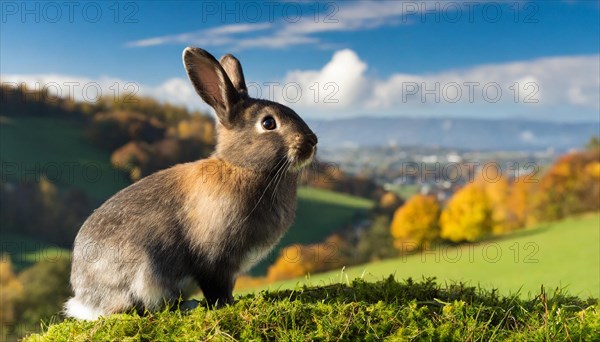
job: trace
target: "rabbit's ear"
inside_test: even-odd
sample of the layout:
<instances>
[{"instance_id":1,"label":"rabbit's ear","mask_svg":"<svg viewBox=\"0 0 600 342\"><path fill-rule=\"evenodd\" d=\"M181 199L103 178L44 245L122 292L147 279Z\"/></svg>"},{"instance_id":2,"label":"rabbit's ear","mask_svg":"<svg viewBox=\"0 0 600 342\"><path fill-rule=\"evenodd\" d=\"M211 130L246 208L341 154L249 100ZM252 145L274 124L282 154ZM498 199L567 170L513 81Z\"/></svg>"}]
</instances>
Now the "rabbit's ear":
<instances>
[{"instance_id":1,"label":"rabbit's ear","mask_svg":"<svg viewBox=\"0 0 600 342\"><path fill-rule=\"evenodd\" d=\"M230 79L217 60L211 54L200 48L187 47L183 53L183 62L188 76L196 91L207 104L214 108L218 117L220 122L226 127L230 127L234 118L234 105L241 99L239 94L234 87Z\"/></svg>"},{"instance_id":2,"label":"rabbit's ear","mask_svg":"<svg viewBox=\"0 0 600 342\"><path fill-rule=\"evenodd\" d=\"M221 57L220 63L227 74L236 90L243 96L247 95L247 89L242 68L240 62L232 54L228 54Z\"/></svg>"}]
</instances>

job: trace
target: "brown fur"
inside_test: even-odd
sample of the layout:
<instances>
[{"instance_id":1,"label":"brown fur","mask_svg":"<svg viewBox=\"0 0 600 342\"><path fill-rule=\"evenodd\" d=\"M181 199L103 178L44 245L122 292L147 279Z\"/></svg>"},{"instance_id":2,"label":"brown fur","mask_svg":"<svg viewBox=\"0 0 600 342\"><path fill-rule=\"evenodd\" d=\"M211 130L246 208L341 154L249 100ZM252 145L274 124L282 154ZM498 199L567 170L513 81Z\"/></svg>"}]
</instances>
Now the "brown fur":
<instances>
[{"instance_id":1,"label":"brown fur","mask_svg":"<svg viewBox=\"0 0 600 342\"><path fill-rule=\"evenodd\" d=\"M180 165L155 173L120 191L101 206L84 223L75 241L71 282L75 295L66 305L67 316L89 319L134 308L155 310L190 292L190 281L201 288L210 305L227 303L233 300L232 293L235 277L255 263L276 244L293 221L296 205L297 171L314 156L317 138L300 117L289 108L272 102L248 98L240 64L232 55L222 58L223 68L212 56L203 50L189 48L184 51L184 63L190 79L201 97L216 110L219 121L216 151L211 158ZM277 129L270 131L261 129L261 121L267 115L276 119Z\"/></svg>"}]
</instances>

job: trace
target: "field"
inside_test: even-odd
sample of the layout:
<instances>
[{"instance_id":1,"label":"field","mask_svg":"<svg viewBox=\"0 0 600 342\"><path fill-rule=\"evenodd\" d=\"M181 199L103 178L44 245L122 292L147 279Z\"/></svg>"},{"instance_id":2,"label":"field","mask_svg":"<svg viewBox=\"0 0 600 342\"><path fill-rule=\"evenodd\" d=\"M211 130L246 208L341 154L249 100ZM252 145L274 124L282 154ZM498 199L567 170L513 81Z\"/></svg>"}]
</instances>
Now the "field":
<instances>
[{"instance_id":1,"label":"field","mask_svg":"<svg viewBox=\"0 0 600 342\"><path fill-rule=\"evenodd\" d=\"M10 179L18 178L22 180L33 181L40 174L44 174L61 188L78 187L82 189L93 199L97 201L103 200L129 184L125 177L111 167L109 153L93 146L85 140L83 131L77 122L60 118L54 119L34 117L16 118L1 118L0 123L0 152L2 167L2 177Z\"/></svg>"},{"instance_id":2,"label":"field","mask_svg":"<svg viewBox=\"0 0 600 342\"><path fill-rule=\"evenodd\" d=\"M522 297L538 293L542 284L551 289L558 287L566 289L570 294L585 298L589 297L600 298L600 214L572 218L559 222L525 230L505 237L476 244L430 250L422 254L371 263L307 277L274 283L266 288L273 289L291 289L304 285L326 285L336 282L347 282L357 278L373 281L380 280L393 273L398 279L432 277L443 283L464 282L471 285L497 289L504 294L519 292ZM253 291L245 288L241 293Z\"/></svg>"}]
</instances>

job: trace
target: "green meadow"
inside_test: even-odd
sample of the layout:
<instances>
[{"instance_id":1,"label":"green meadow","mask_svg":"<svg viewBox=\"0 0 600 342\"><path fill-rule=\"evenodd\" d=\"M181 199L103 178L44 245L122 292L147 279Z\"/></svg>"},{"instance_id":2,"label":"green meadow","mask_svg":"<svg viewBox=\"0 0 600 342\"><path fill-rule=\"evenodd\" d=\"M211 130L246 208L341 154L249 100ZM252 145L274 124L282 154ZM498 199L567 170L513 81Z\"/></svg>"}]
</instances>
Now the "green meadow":
<instances>
[{"instance_id":1,"label":"green meadow","mask_svg":"<svg viewBox=\"0 0 600 342\"><path fill-rule=\"evenodd\" d=\"M380 261L319 274L309 275L303 278L281 281L259 289L243 289L242 294L262 289L291 289L306 285L327 285L338 282L349 282L357 278L372 281L382 280L392 274L398 279L434 277L440 282L445 283L463 282L469 285L490 289L495 288L505 295L517 293L524 297L533 294L539 293L541 284L550 289L559 288L564 289L570 294L585 298L591 297L600 298L600 214L590 214L532 228L502 237L474 244L440 248L428 250L422 253L394 259Z\"/></svg>"}]
</instances>

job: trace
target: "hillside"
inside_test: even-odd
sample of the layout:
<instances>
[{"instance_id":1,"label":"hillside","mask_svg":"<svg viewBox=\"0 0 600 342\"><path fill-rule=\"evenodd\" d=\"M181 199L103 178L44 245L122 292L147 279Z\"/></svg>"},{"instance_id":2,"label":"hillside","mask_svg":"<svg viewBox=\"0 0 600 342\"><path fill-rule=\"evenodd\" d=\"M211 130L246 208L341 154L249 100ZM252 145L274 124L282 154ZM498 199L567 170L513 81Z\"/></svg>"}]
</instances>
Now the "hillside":
<instances>
[{"instance_id":1,"label":"hillside","mask_svg":"<svg viewBox=\"0 0 600 342\"><path fill-rule=\"evenodd\" d=\"M600 330L600 313L597 300L582 300L560 292L548 294L542 290L539 295L525 300L514 296L504 297L492 292L462 285L440 285L431 280L399 282L390 277L374 284L358 280L349 285L339 284L322 287L306 287L296 290L277 291L248 295L238 299L234 305L217 310L208 310L202 306L190 312L167 311L141 316L134 314L115 315L92 322L70 320L45 328L42 335L29 336L25 341L81 341L85 340L154 341L241 340L378 340L384 338L399 340L468 340L472 341L529 340L581 340L590 341L596 339Z\"/></svg>"},{"instance_id":2,"label":"hillside","mask_svg":"<svg viewBox=\"0 0 600 342\"><path fill-rule=\"evenodd\" d=\"M563 287L570 293L585 298L589 297L600 298L600 292L600 245L600 214L595 214L570 219L525 230L505 237L470 245L444 248L428 251L420 255L413 255L402 258L386 260L315 275L305 278L294 279L270 284L269 289L291 289L304 285L325 285L341 281L345 282L357 278L362 278L369 281L381 280L391 274L403 279L409 277L420 279L424 277L435 277L442 282L450 282L463 281L472 286L481 286L485 288L497 288L504 294L520 292L522 297L538 293L541 283L550 288Z\"/></svg>"},{"instance_id":3,"label":"hillside","mask_svg":"<svg viewBox=\"0 0 600 342\"><path fill-rule=\"evenodd\" d=\"M58 117L54 118L46 117L29 117L9 118L3 117L0 121L0 160L3 165L2 176L8 179L17 179L25 181L35 181L38 174L46 174L48 178L62 188L76 187L84 190L89 197L98 201L106 199L129 183L123 175L115 171L110 164L110 154L94 146L85 139L83 129L76 120Z\"/></svg>"}]
</instances>

